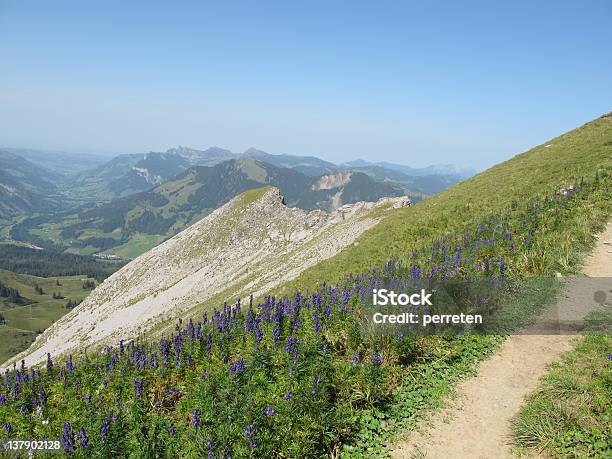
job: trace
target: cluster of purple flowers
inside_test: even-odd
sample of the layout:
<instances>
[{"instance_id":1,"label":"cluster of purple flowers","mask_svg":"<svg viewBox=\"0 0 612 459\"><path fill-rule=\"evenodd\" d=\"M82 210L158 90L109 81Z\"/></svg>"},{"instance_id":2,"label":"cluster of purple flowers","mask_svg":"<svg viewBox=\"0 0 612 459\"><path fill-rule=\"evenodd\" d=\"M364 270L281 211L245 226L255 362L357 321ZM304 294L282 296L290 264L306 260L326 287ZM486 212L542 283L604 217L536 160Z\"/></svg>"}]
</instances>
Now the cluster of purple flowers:
<instances>
[{"instance_id":1,"label":"cluster of purple flowers","mask_svg":"<svg viewBox=\"0 0 612 459\"><path fill-rule=\"evenodd\" d=\"M135 340L107 347L89 363L78 361L78 369L71 355L63 362L53 362L51 354L47 354L46 373L37 369L27 370L24 362L6 371L0 389L0 409L10 408L24 416L33 416L58 399L48 381L63 383L64 392L79 394L79 403L87 403L87 410L93 413L98 406L106 405L94 427L86 425L92 435L91 441L85 428L78 429L66 420L59 435L63 450L70 454L78 448L87 448L99 441L108 442L111 426L119 432L122 397L130 397L168 408L187 406L183 400L189 400L189 389L162 388L178 384L176 378L191 370L201 375L197 383L211 384L217 377L230 378L250 374L261 363L257 357L271 365L282 365L281 377L286 379L283 401L270 399L253 410L270 423L276 422L283 410L294 398L319 403L334 380L323 366L313 365L305 371L309 358L323 363L336 358L356 375L378 366L372 373L383 374L393 357L381 343L335 341L337 325L345 320L358 321L359 304L366 304L373 288L388 286L401 290L412 283L468 276L502 279L512 271L512 256L522 246L530 243L537 232L527 227L512 228L503 216L494 216L462 234L440 238L403 259L391 258L382 268L363 273L348 275L344 281L333 285L325 283L316 291L283 298L268 296L255 306L251 296L247 310L238 300L235 304L224 303L222 307L201 316L178 321L174 332L155 342ZM182 433L181 423L204 433L201 408L195 408L179 422L176 418L164 428L172 438ZM257 427L250 416L240 427L251 448L256 448ZM18 424L5 421L3 428L10 435ZM108 406L113 395L117 396L114 409ZM155 378L167 381L164 385L154 385ZM212 439L207 444L208 453L212 458ZM96 370L85 376L87 365ZM261 430L265 423L255 416ZM396 337L398 342L405 338L401 332ZM157 389L158 399L149 400ZM95 392L95 404L89 391Z\"/></svg>"}]
</instances>

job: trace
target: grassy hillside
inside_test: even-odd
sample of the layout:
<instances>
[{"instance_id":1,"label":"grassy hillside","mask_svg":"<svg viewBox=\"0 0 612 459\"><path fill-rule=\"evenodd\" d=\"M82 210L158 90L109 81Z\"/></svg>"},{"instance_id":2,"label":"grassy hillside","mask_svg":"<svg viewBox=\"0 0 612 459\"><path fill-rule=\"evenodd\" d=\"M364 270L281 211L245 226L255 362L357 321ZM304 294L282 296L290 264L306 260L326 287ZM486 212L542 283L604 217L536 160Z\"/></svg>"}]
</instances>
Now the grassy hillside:
<instances>
[{"instance_id":1,"label":"grassy hillside","mask_svg":"<svg viewBox=\"0 0 612 459\"><path fill-rule=\"evenodd\" d=\"M287 296L268 297L251 306L226 304L198 316L178 323L171 335L154 342L146 337L82 357L48 360L47 369L23 378L28 369L12 372L0 390L0 415L6 423L0 437L58 438L64 451L86 458L94 452L103 457L228 457L374 457L392 435L413 426L422 409L435 405L454 381L472 371L476 362L492 352L503 338L498 336L419 336L372 334L363 324L372 287L382 285L414 286L413 282L476 281L503 286L503 305L521 313L527 305L535 314L551 291L539 287L527 292L528 275L579 272L583 254L593 245L593 236L612 215L611 190L612 116L605 116L502 164L412 208L388 212L388 217L347 249L284 286Z\"/></svg>"},{"instance_id":2,"label":"grassy hillside","mask_svg":"<svg viewBox=\"0 0 612 459\"><path fill-rule=\"evenodd\" d=\"M27 348L34 340L37 335L70 310L65 306L70 299L78 303L88 295L90 288L84 289L83 285L87 280L94 281L83 276L65 276L44 278L14 273L0 269L0 284L17 290L22 297L16 301L0 296L0 313L4 319L4 324L0 326L0 360L3 361ZM53 298L54 293L59 295L65 298ZM43 293L36 289L41 288Z\"/></svg>"},{"instance_id":3,"label":"grassy hillside","mask_svg":"<svg viewBox=\"0 0 612 459\"><path fill-rule=\"evenodd\" d=\"M612 162L612 112L489 169L435 196L409 208L397 210L380 224L360 237L354 245L332 258L303 273L298 280L286 286L287 291L296 288L305 289L316 285L322 278L331 281L340 279L348 272L361 272L373 265L384 263L390 255L403 256L439 237L456 233L482 219L527 202L538 196L555 193L559 189L579 184L582 178L592 180L598 175L609 184ZM600 192L598 205L589 204L576 211L559 230L549 234L547 240L523 256L524 272L529 274L574 273L580 269L580 255L592 245L594 233L610 213L611 193Z\"/></svg>"}]
</instances>

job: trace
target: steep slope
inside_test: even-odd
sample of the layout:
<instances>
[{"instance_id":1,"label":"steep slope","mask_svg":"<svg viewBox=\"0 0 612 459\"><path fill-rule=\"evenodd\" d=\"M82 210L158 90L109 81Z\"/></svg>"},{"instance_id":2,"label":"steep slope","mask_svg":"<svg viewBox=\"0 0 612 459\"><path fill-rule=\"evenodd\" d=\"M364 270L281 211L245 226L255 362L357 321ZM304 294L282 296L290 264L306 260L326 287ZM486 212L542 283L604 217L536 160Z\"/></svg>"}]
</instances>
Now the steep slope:
<instances>
[{"instance_id":1,"label":"steep slope","mask_svg":"<svg viewBox=\"0 0 612 459\"><path fill-rule=\"evenodd\" d=\"M260 294L284 281L294 278L303 270L333 255L354 241L362 232L378 223L385 209L409 205L406 197L385 199L375 203L359 203L343 207L330 214L320 211L308 212L285 206L279 190L275 188L263 188L244 193L181 233L134 260L102 283L83 303L48 329L27 352L27 363L31 364L43 361L47 353L75 352L81 348L135 335L178 316L187 314L189 310L206 301L226 296L239 297L249 293Z\"/></svg>"},{"instance_id":2,"label":"steep slope","mask_svg":"<svg viewBox=\"0 0 612 459\"><path fill-rule=\"evenodd\" d=\"M578 186L583 178L592 179L598 175L609 179L612 167L612 113L609 113L472 177L410 208L395 212L374 229L365 233L358 240L358 245L352 246L334 257L303 273L298 280L286 286L287 291L296 288L311 288L323 279L330 281L341 278L346 272L360 272L368 269L373 264L385 263L390 254L407 254L427 241L461 230L477 219L496 214L511 207L513 203L526 202L540 195L552 194L563 187ZM584 225L583 221L593 216L575 215L574 233L568 234L556 234L557 239L550 241L550 247L540 247L537 252L527 254L524 262L534 274L554 269L558 272L569 272L578 269L580 261L573 254L576 245L588 247L592 240L591 228ZM546 257L546 265L535 259Z\"/></svg>"},{"instance_id":3,"label":"steep slope","mask_svg":"<svg viewBox=\"0 0 612 459\"><path fill-rule=\"evenodd\" d=\"M391 184L376 182L364 174L354 173L345 175L346 180L331 186L320 187L316 184L323 179L308 177L292 169L281 168L249 158L239 158L208 167L193 167L174 179L163 183L148 191L122 198L101 206L82 208L78 210L27 220L14 227L12 231L13 238L33 243L43 247L53 247L59 250L69 249L83 253L91 253L106 250L127 257L136 256L183 229L225 203L243 191L269 185L279 187L288 205L308 210L319 209L332 210L346 203L361 201L374 201L382 197L404 195L402 188ZM334 182L333 176L326 176L329 183Z\"/></svg>"},{"instance_id":4,"label":"steep slope","mask_svg":"<svg viewBox=\"0 0 612 459\"><path fill-rule=\"evenodd\" d=\"M0 150L0 226L2 221L16 216L25 213L56 209L60 207L61 200L58 199L55 183L57 175L32 163L24 158L4 150Z\"/></svg>"}]
</instances>

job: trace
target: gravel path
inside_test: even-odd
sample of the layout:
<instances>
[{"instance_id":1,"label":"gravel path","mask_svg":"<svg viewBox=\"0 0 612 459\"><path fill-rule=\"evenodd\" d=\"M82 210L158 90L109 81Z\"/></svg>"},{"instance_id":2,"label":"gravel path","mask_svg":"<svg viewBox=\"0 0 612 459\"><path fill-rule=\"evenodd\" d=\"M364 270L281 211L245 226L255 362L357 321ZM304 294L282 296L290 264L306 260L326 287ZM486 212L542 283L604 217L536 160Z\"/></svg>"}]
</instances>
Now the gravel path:
<instances>
[{"instance_id":1,"label":"gravel path","mask_svg":"<svg viewBox=\"0 0 612 459\"><path fill-rule=\"evenodd\" d=\"M456 395L443 410L435 412L423 422L421 430L413 433L407 440L391 447L392 456L396 458L505 458L513 457L509 443L511 419L517 415L526 397L537 388L540 378L546 373L548 365L559 358L561 354L573 349L579 337L567 334L551 335L534 335L525 334L510 336L496 354L481 364L477 375L458 384ZM564 297L557 308L547 314L569 320L582 317L596 306L592 295L604 284L607 291L612 289L608 278L612 278L612 222L609 222L605 232L600 235L595 251L586 261L584 273L594 279L571 280L567 283ZM581 311L576 310L576 304L584 305Z\"/></svg>"}]
</instances>

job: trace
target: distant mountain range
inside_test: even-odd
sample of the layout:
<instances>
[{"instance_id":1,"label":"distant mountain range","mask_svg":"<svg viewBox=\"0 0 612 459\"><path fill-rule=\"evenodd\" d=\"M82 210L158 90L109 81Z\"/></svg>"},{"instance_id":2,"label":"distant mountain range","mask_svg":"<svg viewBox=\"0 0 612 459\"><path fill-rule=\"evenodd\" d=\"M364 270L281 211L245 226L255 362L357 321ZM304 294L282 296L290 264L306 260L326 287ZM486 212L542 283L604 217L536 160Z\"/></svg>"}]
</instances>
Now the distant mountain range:
<instances>
[{"instance_id":1,"label":"distant mountain range","mask_svg":"<svg viewBox=\"0 0 612 459\"><path fill-rule=\"evenodd\" d=\"M43 150L20 148L3 148L2 150L21 157L38 166L57 175L57 177L69 177L89 169L92 169L109 161L109 156L96 155L92 154L72 153L54 150Z\"/></svg>"},{"instance_id":2,"label":"distant mountain range","mask_svg":"<svg viewBox=\"0 0 612 459\"><path fill-rule=\"evenodd\" d=\"M58 190L55 184L57 175L23 158L5 150L0 150L0 220L12 219L20 214L53 210L61 207L60 202L57 196Z\"/></svg>"},{"instance_id":3,"label":"distant mountain range","mask_svg":"<svg viewBox=\"0 0 612 459\"><path fill-rule=\"evenodd\" d=\"M435 175L442 176L457 177L461 179L469 178L477 172L472 168L464 167L447 164L434 165L423 168L415 168L408 166L384 161L378 162L371 162L360 159L347 162L341 165L347 168L363 168L376 167L388 170L396 171L410 177L418 177Z\"/></svg>"},{"instance_id":4,"label":"distant mountain range","mask_svg":"<svg viewBox=\"0 0 612 459\"><path fill-rule=\"evenodd\" d=\"M437 193L461 180L461 171L451 166L433 166L421 169L390 163L375 163L359 160L339 165L311 156L273 155L251 147L240 155L219 147L201 150L181 146L162 152L120 155L108 160L98 157L23 149L0 150L0 239L11 239L55 250L87 254L107 251L132 258L200 219L242 192L258 187L271 185L280 188L288 205L308 210L317 209L332 210L344 204L409 194L414 201Z\"/></svg>"},{"instance_id":5,"label":"distant mountain range","mask_svg":"<svg viewBox=\"0 0 612 459\"><path fill-rule=\"evenodd\" d=\"M428 195L435 194L453 184L472 174L474 171L462 170L452 166L432 166L420 169L391 163L372 163L360 160L339 165L311 156L273 155L251 147L240 155L225 149L213 147L203 151L186 147L176 147L163 152L154 152L139 154L120 155L110 161L92 169L84 171L64 183L63 190L69 198L92 201L109 200L149 189L179 175L192 166L212 166L228 160L244 157L258 160L282 168L293 169L307 176L314 177L348 171L355 171L363 173L377 180L393 181L402 184L407 190Z\"/></svg>"},{"instance_id":6,"label":"distant mountain range","mask_svg":"<svg viewBox=\"0 0 612 459\"><path fill-rule=\"evenodd\" d=\"M315 209L334 210L344 204L362 201L375 201L383 197L395 197L404 195L406 190L394 183L377 181L360 172L346 171L318 177L310 177L290 168L283 168L248 157L240 157L211 166L195 166L188 169L175 178L164 182L147 191L134 194L97 206L86 206L76 209L28 219L13 228L12 234L14 238L40 246L60 250L69 250L82 253L92 253L108 250L123 256L132 257L148 249L192 224L244 191L270 185L280 189L288 206L311 210Z\"/></svg>"}]
</instances>

